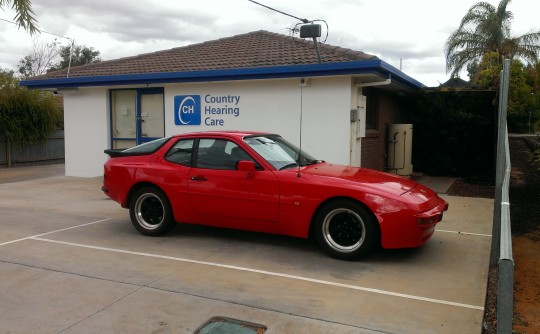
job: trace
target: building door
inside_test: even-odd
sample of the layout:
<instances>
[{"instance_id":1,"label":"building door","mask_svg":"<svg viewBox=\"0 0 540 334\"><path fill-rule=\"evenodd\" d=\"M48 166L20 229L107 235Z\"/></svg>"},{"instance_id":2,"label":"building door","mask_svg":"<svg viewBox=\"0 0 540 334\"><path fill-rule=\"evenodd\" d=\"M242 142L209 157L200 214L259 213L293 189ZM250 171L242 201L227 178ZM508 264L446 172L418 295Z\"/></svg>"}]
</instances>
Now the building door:
<instances>
[{"instance_id":1,"label":"building door","mask_svg":"<svg viewBox=\"0 0 540 334\"><path fill-rule=\"evenodd\" d=\"M137 89L117 90L111 91L111 147L116 149L127 148L149 141L159 138L164 137L164 102L162 87L155 89Z\"/></svg>"},{"instance_id":2,"label":"building door","mask_svg":"<svg viewBox=\"0 0 540 334\"><path fill-rule=\"evenodd\" d=\"M164 98L162 89L153 89L149 90L138 90L139 110L137 124L139 129L137 139L137 144L139 144L164 137Z\"/></svg>"}]
</instances>

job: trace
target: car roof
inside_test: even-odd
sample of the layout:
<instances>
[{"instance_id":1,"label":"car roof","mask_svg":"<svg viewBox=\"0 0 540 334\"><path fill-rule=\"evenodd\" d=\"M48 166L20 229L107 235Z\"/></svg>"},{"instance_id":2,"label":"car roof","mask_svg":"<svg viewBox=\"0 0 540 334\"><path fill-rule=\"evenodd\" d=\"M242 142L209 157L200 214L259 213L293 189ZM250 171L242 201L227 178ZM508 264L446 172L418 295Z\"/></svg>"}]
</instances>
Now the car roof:
<instances>
[{"instance_id":1,"label":"car roof","mask_svg":"<svg viewBox=\"0 0 540 334\"><path fill-rule=\"evenodd\" d=\"M198 137L211 136L226 137L230 137L243 138L247 136L258 135L276 135L268 132L248 131L202 131L200 132L193 132L174 135L172 136L173 138L188 137L193 137L191 136Z\"/></svg>"}]
</instances>

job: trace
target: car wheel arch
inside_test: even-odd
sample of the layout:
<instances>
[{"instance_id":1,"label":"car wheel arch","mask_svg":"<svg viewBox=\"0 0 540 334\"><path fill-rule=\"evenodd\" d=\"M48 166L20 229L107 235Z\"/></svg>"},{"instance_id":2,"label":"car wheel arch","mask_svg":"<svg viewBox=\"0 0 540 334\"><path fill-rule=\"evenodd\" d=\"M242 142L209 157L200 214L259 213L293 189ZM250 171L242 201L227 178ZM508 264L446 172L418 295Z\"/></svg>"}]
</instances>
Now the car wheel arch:
<instances>
[{"instance_id":1,"label":"car wheel arch","mask_svg":"<svg viewBox=\"0 0 540 334\"><path fill-rule=\"evenodd\" d=\"M140 189L146 187L152 187L158 189L163 192L166 196L168 196L166 192L160 187L154 183L145 181L144 182L140 182L133 185L129 191L125 202L125 208L129 208L132 200L133 200L133 195Z\"/></svg>"},{"instance_id":2,"label":"car wheel arch","mask_svg":"<svg viewBox=\"0 0 540 334\"><path fill-rule=\"evenodd\" d=\"M343 200L352 202L363 206L372 217L375 221L379 222L378 226L379 238L381 233L380 221L375 214L370 208L370 207L358 199L346 196L338 196L332 197L327 199L319 204L313 213L311 218L308 235L309 238L312 239L314 235L315 222L319 213L324 207L330 203L337 201Z\"/></svg>"}]
</instances>

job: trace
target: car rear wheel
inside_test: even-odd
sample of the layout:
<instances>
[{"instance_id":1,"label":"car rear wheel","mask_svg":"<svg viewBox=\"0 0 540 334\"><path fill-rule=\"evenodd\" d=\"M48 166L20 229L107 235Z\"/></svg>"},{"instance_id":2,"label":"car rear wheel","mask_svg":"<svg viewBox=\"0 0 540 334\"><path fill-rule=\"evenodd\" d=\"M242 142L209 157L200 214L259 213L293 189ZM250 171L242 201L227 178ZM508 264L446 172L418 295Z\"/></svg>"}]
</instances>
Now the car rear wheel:
<instances>
[{"instance_id":1,"label":"car rear wheel","mask_svg":"<svg viewBox=\"0 0 540 334\"><path fill-rule=\"evenodd\" d=\"M378 224L376 220L367 208L358 203L347 200L336 200L325 205L319 212L315 221L315 233L316 239L321 248L333 257L340 259L347 260L357 259L370 253L380 241Z\"/></svg>"},{"instance_id":2,"label":"car rear wheel","mask_svg":"<svg viewBox=\"0 0 540 334\"><path fill-rule=\"evenodd\" d=\"M144 187L135 192L130 203L130 217L133 225L142 234L150 236L157 236L165 234L171 230L175 225L172 213L171 206L167 197L161 190L153 187Z\"/></svg>"}]
</instances>

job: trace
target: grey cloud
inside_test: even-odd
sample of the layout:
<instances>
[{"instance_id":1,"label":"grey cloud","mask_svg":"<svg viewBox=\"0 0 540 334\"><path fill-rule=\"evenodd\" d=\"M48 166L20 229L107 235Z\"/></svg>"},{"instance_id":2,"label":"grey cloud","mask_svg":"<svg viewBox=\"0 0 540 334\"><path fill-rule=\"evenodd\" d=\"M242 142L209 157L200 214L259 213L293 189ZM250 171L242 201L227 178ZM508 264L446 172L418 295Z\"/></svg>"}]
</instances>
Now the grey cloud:
<instances>
[{"instance_id":1,"label":"grey cloud","mask_svg":"<svg viewBox=\"0 0 540 334\"><path fill-rule=\"evenodd\" d=\"M334 34L341 37L334 42L331 38L328 43L337 45L355 50L378 55L382 59L389 58L418 59L430 57L438 57L442 56L442 46L439 47L435 45L422 44L412 41L399 40L369 39L343 32L334 32Z\"/></svg>"},{"instance_id":2,"label":"grey cloud","mask_svg":"<svg viewBox=\"0 0 540 334\"><path fill-rule=\"evenodd\" d=\"M90 31L100 31L108 33L114 38L122 42L140 42L146 40L186 40L192 38L194 32L200 29L196 27L204 27L210 25L216 20L216 16L199 10L192 10L188 12L180 11L173 11L145 1L121 2L110 2L102 0L65 2L60 0L43 0L36 7L36 12L43 12L43 24L54 25L56 30L61 30L61 34L66 34L70 23L76 24L81 27Z\"/></svg>"}]
</instances>

